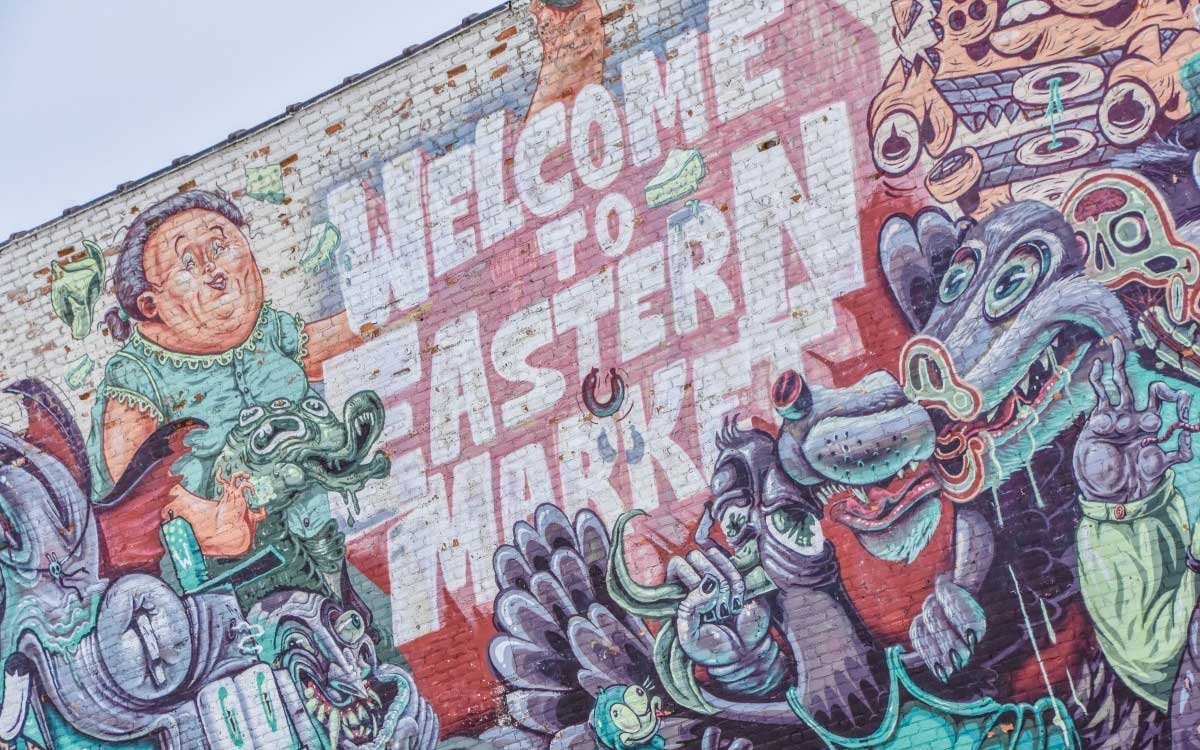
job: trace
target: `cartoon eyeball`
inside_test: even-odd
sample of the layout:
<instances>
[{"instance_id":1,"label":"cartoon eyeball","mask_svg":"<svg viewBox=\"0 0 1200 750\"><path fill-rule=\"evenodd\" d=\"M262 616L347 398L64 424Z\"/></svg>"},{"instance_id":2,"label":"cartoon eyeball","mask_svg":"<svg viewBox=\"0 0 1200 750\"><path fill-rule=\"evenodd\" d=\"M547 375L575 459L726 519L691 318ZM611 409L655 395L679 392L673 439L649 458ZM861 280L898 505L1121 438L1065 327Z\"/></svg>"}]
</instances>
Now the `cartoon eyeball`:
<instances>
[{"instance_id":1,"label":"cartoon eyeball","mask_svg":"<svg viewBox=\"0 0 1200 750\"><path fill-rule=\"evenodd\" d=\"M307 412L317 417L326 417L329 413L329 409L325 402L318 398L308 397L301 404L302 408Z\"/></svg>"}]
</instances>

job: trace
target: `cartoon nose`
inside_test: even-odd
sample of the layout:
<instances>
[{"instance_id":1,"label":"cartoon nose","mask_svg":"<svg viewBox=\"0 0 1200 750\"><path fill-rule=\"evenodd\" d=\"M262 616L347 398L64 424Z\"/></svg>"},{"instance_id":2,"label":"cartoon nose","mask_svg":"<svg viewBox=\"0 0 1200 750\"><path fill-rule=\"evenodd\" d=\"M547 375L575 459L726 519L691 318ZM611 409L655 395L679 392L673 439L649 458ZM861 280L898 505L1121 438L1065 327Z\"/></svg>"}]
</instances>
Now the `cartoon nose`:
<instances>
[{"instance_id":1,"label":"cartoon nose","mask_svg":"<svg viewBox=\"0 0 1200 750\"><path fill-rule=\"evenodd\" d=\"M939 340L927 337L919 336L909 341L901 355L901 382L905 395L912 401L927 407L941 409L954 419L962 421L968 420L977 415L982 403L981 394L957 375L949 353Z\"/></svg>"}]
</instances>

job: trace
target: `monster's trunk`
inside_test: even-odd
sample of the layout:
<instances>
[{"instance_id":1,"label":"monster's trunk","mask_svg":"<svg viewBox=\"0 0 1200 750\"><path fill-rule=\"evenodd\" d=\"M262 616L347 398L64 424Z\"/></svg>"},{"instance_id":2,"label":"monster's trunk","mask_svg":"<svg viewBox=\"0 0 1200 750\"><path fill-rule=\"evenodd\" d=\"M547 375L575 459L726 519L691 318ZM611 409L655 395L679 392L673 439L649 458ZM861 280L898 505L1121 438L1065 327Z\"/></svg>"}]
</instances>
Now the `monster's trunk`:
<instances>
[{"instance_id":1,"label":"monster's trunk","mask_svg":"<svg viewBox=\"0 0 1200 750\"><path fill-rule=\"evenodd\" d=\"M833 546L827 543L817 574L807 573L792 579L791 585L780 586L778 616L780 629L785 633L795 664L796 675L794 683L806 711L825 728L844 736L862 736L877 729L887 698L887 671L882 652L851 605L842 585Z\"/></svg>"}]
</instances>

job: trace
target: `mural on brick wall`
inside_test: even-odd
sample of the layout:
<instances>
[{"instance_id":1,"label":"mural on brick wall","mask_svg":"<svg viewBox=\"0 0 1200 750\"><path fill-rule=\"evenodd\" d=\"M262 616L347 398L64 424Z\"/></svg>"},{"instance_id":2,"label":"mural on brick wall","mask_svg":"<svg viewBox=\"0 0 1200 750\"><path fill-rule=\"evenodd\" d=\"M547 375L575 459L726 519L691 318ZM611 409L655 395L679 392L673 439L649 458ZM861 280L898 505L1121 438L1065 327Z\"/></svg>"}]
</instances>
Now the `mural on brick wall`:
<instances>
[{"instance_id":1,"label":"mural on brick wall","mask_svg":"<svg viewBox=\"0 0 1200 750\"><path fill-rule=\"evenodd\" d=\"M27 749L750 750L757 748L1200 748L1200 591L1192 401L1200 387L1200 127L1200 26L1187 0L948 0L861 7L828 0L698 0L671 4L536 0L501 12L478 49L496 59L525 32L541 57L512 85L484 93L456 67L429 87L467 102L449 114L370 94L399 126L378 129L356 163L321 170L317 188L264 145L237 163L237 179L162 189L112 233L83 223L79 248L44 260L43 291L25 301L56 329L65 367L51 379L6 369L4 391L25 416L0 429L0 656L4 659L0 746ZM284 254L269 242L276 224L294 238Z\"/></svg>"}]
</instances>

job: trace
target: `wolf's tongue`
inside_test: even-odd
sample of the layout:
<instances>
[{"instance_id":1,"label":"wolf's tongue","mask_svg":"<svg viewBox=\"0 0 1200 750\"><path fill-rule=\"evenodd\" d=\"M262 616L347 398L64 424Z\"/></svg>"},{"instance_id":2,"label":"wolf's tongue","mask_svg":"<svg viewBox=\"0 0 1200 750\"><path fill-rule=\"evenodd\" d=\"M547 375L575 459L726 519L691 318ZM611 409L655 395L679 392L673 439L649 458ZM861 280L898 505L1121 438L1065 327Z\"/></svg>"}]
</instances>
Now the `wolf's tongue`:
<instances>
[{"instance_id":1,"label":"wolf's tongue","mask_svg":"<svg viewBox=\"0 0 1200 750\"><path fill-rule=\"evenodd\" d=\"M866 494L872 507L877 505L883 506L900 498L904 490L908 485L910 481L903 478L894 477L885 485L873 485L866 487Z\"/></svg>"}]
</instances>

